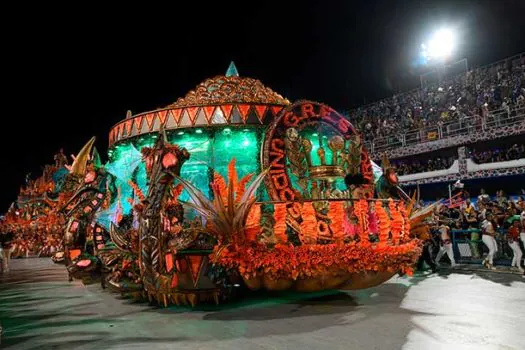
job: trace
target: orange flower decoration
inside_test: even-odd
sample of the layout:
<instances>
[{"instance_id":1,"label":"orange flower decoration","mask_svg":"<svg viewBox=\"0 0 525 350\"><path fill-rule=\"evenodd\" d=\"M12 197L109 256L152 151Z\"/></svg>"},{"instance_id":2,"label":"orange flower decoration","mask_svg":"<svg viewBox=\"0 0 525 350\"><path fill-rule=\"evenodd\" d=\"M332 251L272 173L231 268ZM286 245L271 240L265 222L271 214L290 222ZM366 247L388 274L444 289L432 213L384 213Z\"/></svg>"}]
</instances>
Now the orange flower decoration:
<instances>
[{"instance_id":1,"label":"orange flower decoration","mask_svg":"<svg viewBox=\"0 0 525 350\"><path fill-rule=\"evenodd\" d=\"M274 217L275 221L274 230L274 236L276 237L277 241L282 243L287 242L286 227L287 208L285 203L278 203L274 205Z\"/></svg>"},{"instance_id":2,"label":"orange flower decoration","mask_svg":"<svg viewBox=\"0 0 525 350\"><path fill-rule=\"evenodd\" d=\"M389 202L389 208L392 219L391 226L392 240L395 245L399 242L401 233L403 229L404 220L402 215L400 212L392 199L390 199Z\"/></svg>"},{"instance_id":3,"label":"orange flower decoration","mask_svg":"<svg viewBox=\"0 0 525 350\"><path fill-rule=\"evenodd\" d=\"M379 223L379 241L385 244L388 240L389 235L390 231L390 223L391 221L383 205L383 201L376 201L375 206L375 208L377 215Z\"/></svg>"},{"instance_id":4,"label":"orange flower decoration","mask_svg":"<svg viewBox=\"0 0 525 350\"><path fill-rule=\"evenodd\" d=\"M329 205L329 213L328 213L330 220L330 228L332 232L333 238L335 242L339 242L343 241L344 237L344 232L343 223L345 215L344 205L342 201L332 201Z\"/></svg>"},{"instance_id":5,"label":"orange flower decoration","mask_svg":"<svg viewBox=\"0 0 525 350\"><path fill-rule=\"evenodd\" d=\"M298 278L316 277L339 271L353 272L380 271L401 272L411 274L413 265L417 260L421 251L421 241L414 240L397 246L363 244L362 242L346 244L331 244L321 245L317 244L296 246L279 244L272 248L256 243L246 246L215 248L216 251L222 249L221 253L216 262L226 268L237 269L246 278L252 278L256 276L267 275L275 279L287 279L294 280Z\"/></svg>"},{"instance_id":6,"label":"orange flower decoration","mask_svg":"<svg viewBox=\"0 0 525 350\"><path fill-rule=\"evenodd\" d=\"M303 220L300 225L301 230L300 234L302 242L306 244L311 244L317 242L318 232L318 224L316 216L316 212L311 202L305 202L302 207L302 211L301 215Z\"/></svg>"},{"instance_id":7,"label":"orange flower decoration","mask_svg":"<svg viewBox=\"0 0 525 350\"><path fill-rule=\"evenodd\" d=\"M358 219L359 224L360 228L359 232L360 242L369 242L368 231L368 203L366 199L361 199L355 203L355 213Z\"/></svg>"}]
</instances>

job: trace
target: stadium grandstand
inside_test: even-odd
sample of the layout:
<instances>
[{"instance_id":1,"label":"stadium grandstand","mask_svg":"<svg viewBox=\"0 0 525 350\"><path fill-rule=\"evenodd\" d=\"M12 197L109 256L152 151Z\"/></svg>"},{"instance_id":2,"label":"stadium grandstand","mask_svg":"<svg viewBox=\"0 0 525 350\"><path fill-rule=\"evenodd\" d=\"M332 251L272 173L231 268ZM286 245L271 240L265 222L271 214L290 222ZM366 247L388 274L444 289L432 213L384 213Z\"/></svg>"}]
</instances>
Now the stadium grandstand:
<instances>
[{"instance_id":1,"label":"stadium grandstand","mask_svg":"<svg viewBox=\"0 0 525 350\"><path fill-rule=\"evenodd\" d=\"M406 187L419 186L423 195L431 200L448 193L448 184L461 180L475 193L483 186L495 190L504 189L507 193L521 194L525 176L525 52L492 64L446 78L438 83L396 95L350 111L348 115L351 120L363 133L367 147L376 161L385 153L397 167L401 182ZM504 184L501 177L506 177Z\"/></svg>"}]
</instances>

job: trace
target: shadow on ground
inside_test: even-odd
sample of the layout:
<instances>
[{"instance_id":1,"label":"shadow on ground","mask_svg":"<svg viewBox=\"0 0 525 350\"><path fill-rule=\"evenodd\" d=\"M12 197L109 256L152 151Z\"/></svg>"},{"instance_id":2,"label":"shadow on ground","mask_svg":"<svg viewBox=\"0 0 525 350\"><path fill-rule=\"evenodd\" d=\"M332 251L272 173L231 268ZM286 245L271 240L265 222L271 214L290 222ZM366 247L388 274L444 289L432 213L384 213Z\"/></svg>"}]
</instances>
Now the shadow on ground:
<instances>
[{"instance_id":1,"label":"shadow on ground","mask_svg":"<svg viewBox=\"0 0 525 350\"><path fill-rule=\"evenodd\" d=\"M52 266L45 262L38 267L23 266L12 273L0 277L0 319L5 330L2 348L13 349L70 349L80 347L87 349L163 347L184 348L188 347L213 348L224 341L257 341L281 336L287 339L302 339L309 344L306 348L320 347L337 348L348 343L357 348L400 348L406 343L409 332L415 330L437 341L440 335L414 322L414 317L432 318L440 315L403 308L403 302L411 289L427 279L424 275L395 279L374 288L349 292L331 291L316 293L252 293L244 299L222 305L200 305L195 308L173 306L166 308L158 308L147 304L120 299L114 295L103 291L96 285L85 287L78 282L68 283L64 266ZM466 274L509 287L515 281L524 282L521 276L481 271L443 270L433 277L446 280L453 274Z\"/></svg>"},{"instance_id":2,"label":"shadow on ground","mask_svg":"<svg viewBox=\"0 0 525 350\"><path fill-rule=\"evenodd\" d=\"M449 268L440 270L437 274L442 278L447 279L453 274L469 275L472 278L480 278L491 282L500 284L504 286L511 287L514 282L525 283L525 278L519 274L507 272L508 271L493 271L485 269L478 268L473 266L465 266L460 268L454 269Z\"/></svg>"}]
</instances>

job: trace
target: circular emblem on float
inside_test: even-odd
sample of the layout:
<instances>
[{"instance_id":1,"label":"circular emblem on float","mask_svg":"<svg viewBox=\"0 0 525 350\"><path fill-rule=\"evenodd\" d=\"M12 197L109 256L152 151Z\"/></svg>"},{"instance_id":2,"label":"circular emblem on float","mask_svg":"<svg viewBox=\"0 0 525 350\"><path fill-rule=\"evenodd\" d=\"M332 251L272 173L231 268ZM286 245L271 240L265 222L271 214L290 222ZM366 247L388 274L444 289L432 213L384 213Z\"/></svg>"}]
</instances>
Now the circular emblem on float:
<instances>
[{"instance_id":1,"label":"circular emblem on float","mask_svg":"<svg viewBox=\"0 0 525 350\"><path fill-rule=\"evenodd\" d=\"M361 143L359 134L347 119L328 106L319 103L308 101L299 101L284 109L269 128L265 137L262 158L263 169L269 169L269 174L266 179L269 196L274 201L287 201L291 202L307 198L316 199L316 195L325 198L332 189L341 192L334 185L337 181L341 182L347 174L360 174L370 184L373 176L370 158Z\"/></svg>"}]
</instances>

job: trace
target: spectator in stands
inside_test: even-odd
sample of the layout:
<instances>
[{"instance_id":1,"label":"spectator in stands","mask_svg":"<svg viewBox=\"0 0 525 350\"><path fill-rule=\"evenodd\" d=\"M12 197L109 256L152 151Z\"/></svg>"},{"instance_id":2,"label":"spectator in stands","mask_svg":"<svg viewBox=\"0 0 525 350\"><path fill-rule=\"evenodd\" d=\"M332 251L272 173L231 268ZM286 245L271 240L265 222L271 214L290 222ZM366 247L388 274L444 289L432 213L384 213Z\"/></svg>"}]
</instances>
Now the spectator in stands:
<instances>
[{"instance_id":1,"label":"spectator in stands","mask_svg":"<svg viewBox=\"0 0 525 350\"><path fill-rule=\"evenodd\" d=\"M506 207L502 206L500 206L497 201L492 201L487 204L487 210L492 216L495 223L502 226L505 220L506 213L505 212Z\"/></svg>"},{"instance_id":2,"label":"spectator in stands","mask_svg":"<svg viewBox=\"0 0 525 350\"><path fill-rule=\"evenodd\" d=\"M501 148L482 151L472 150L469 151L469 157L475 162L479 164L488 163L510 161L525 158L525 144L515 144L505 148Z\"/></svg>"},{"instance_id":3,"label":"spectator in stands","mask_svg":"<svg viewBox=\"0 0 525 350\"><path fill-rule=\"evenodd\" d=\"M493 265L493 258L497 251L497 243L495 239L496 233L497 224L493 220L493 215L489 213L486 218L482 223L482 240L489 250L488 256L484 259L482 264L487 268L491 269L495 269Z\"/></svg>"},{"instance_id":4,"label":"spectator in stands","mask_svg":"<svg viewBox=\"0 0 525 350\"><path fill-rule=\"evenodd\" d=\"M486 192L484 188L481 188L480 191L480 195L478 197L478 205L479 207L480 203L484 203L488 202L490 198L488 194L486 194Z\"/></svg>"},{"instance_id":5,"label":"spectator in stands","mask_svg":"<svg viewBox=\"0 0 525 350\"><path fill-rule=\"evenodd\" d=\"M496 192L496 200L498 204L501 208L504 208L508 206L508 199L505 194L503 190L500 190Z\"/></svg>"},{"instance_id":6,"label":"spectator in stands","mask_svg":"<svg viewBox=\"0 0 525 350\"><path fill-rule=\"evenodd\" d=\"M465 222L467 226L467 228L471 228L475 226L477 226L477 214L476 210L474 206L471 202L470 199L467 199L464 205L461 206L462 214Z\"/></svg>"},{"instance_id":7,"label":"spectator in stands","mask_svg":"<svg viewBox=\"0 0 525 350\"><path fill-rule=\"evenodd\" d=\"M519 245L519 240L520 232L524 230L522 228L519 220L513 220L512 226L509 228L507 238L508 243L511 248L513 252L513 259L511 264L511 268L515 268L523 273L524 271L521 265L521 260L523 255L521 249Z\"/></svg>"},{"instance_id":8,"label":"spectator in stands","mask_svg":"<svg viewBox=\"0 0 525 350\"><path fill-rule=\"evenodd\" d=\"M451 167L454 161L454 157L448 158L434 157L436 158L430 158L423 160L416 160L408 159L393 161L393 164L396 166L398 175L405 175L431 171L447 169Z\"/></svg>"},{"instance_id":9,"label":"spectator in stands","mask_svg":"<svg viewBox=\"0 0 525 350\"><path fill-rule=\"evenodd\" d=\"M519 216L522 210L521 207L519 207L517 203L513 201L509 201L509 205L507 208L507 215L508 217L512 217L517 215Z\"/></svg>"},{"instance_id":10,"label":"spectator in stands","mask_svg":"<svg viewBox=\"0 0 525 350\"><path fill-rule=\"evenodd\" d=\"M478 220L479 222L483 222L486 218L487 213L487 209L488 201L486 202L482 201L478 201Z\"/></svg>"}]
</instances>

